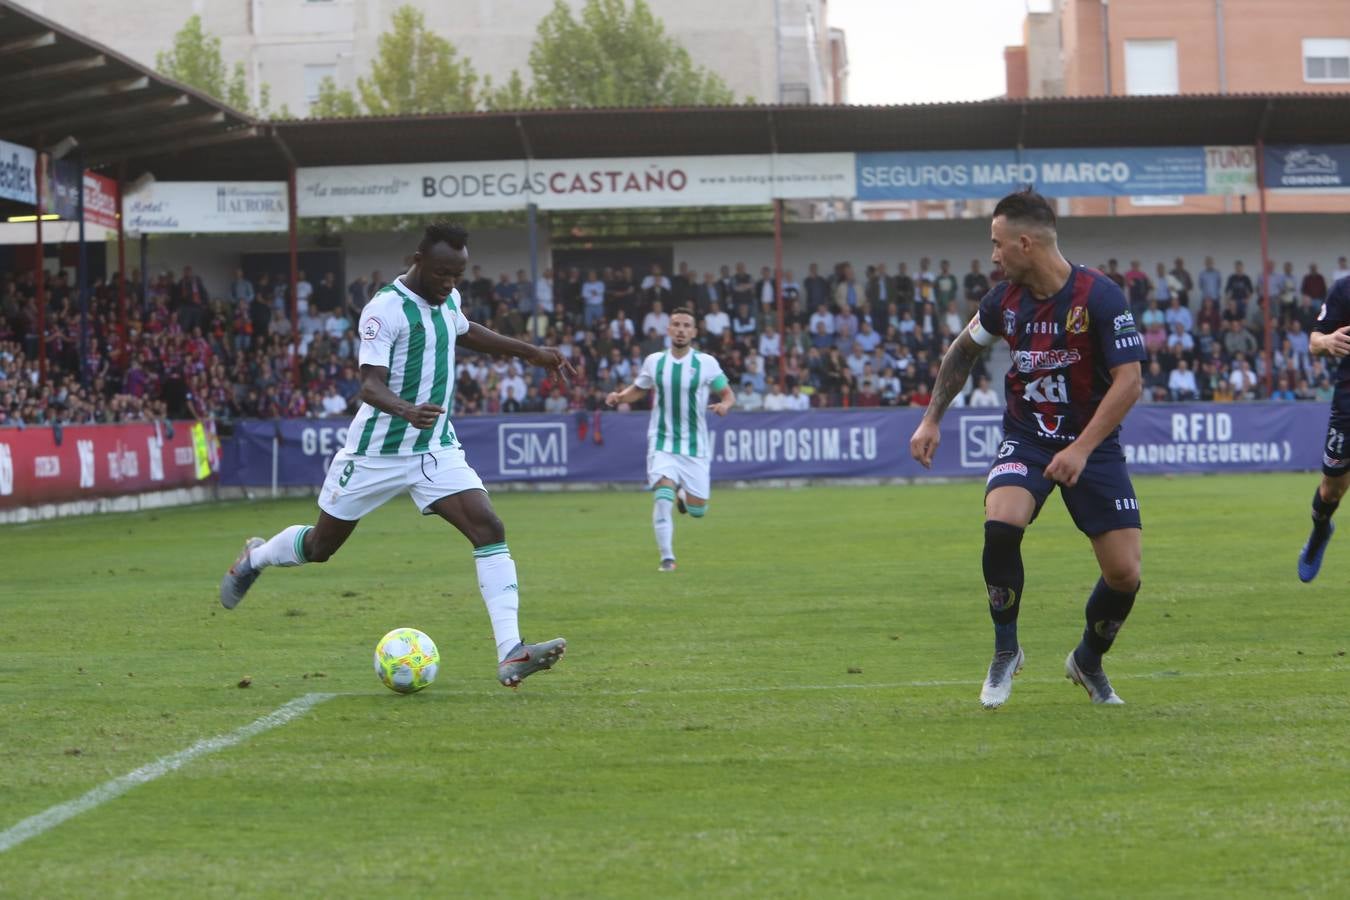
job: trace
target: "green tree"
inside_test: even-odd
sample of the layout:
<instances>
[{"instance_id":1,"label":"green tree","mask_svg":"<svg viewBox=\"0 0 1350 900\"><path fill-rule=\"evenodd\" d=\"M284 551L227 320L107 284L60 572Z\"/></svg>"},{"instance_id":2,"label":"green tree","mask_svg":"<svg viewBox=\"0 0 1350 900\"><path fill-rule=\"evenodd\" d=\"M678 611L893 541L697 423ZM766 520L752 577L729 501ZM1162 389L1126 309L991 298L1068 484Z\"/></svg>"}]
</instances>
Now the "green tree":
<instances>
[{"instance_id":1,"label":"green tree","mask_svg":"<svg viewBox=\"0 0 1350 900\"><path fill-rule=\"evenodd\" d=\"M533 104L545 107L628 107L716 105L733 103L733 93L719 76L693 64L687 51L667 35L663 25L644 0L634 0L630 9L625 0L587 0L578 18L563 0L556 0L553 9L541 20L529 59L534 81L531 91Z\"/></svg>"},{"instance_id":2,"label":"green tree","mask_svg":"<svg viewBox=\"0 0 1350 900\"><path fill-rule=\"evenodd\" d=\"M267 85L260 85L259 91L260 101L256 109L250 102L244 63L238 61L232 69L227 69L221 51L220 38L205 32L200 15L193 15L175 35L171 50L156 53L156 67L161 73L188 86L196 89L241 111L263 116L270 116L270 91Z\"/></svg>"},{"instance_id":3,"label":"green tree","mask_svg":"<svg viewBox=\"0 0 1350 900\"><path fill-rule=\"evenodd\" d=\"M357 93L366 112L373 115L417 114L468 111L476 108L475 91L478 79L470 60L458 58L458 54L451 42L427 29L422 12L411 6L405 5L395 10L391 30L378 38L379 52L372 62L369 78L357 78Z\"/></svg>"},{"instance_id":4,"label":"green tree","mask_svg":"<svg viewBox=\"0 0 1350 900\"><path fill-rule=\"evenodd\" d=\"M350 90L339 89L332 77L325 77L320 84L318 98L311 106L310 115L320 118L337 118L358 116L361 112L358 102Z\"/></svg>"},{"instance_id":5,"label":"green tree","mask_svg":"<svg viewBox=\"0 0 1350 900\"><path fill-rule=\"evenodd\" d=\"M537 105L530 90L526 87L518 70L513 70L507 82L499 87L494 85L489 75L485 77L481 98L482 106L488 110L518 110L531 108Z\"/></svg>"},{"instance_id":6,"label":"green tree","mask_svg":"<svg viewBox=\"0 0 1350 900\"><path fill-rule=\"evenodd\" d=\"M242 63L237 65L233 73L228 72L222 56L220 39L205 32L199 15L193 15L175 35L171 50L156 53L156 67L165 75L215 98L243 108L247 106ZM245 101L236 104L236 99Z\"/></svg>"}]
</instances>

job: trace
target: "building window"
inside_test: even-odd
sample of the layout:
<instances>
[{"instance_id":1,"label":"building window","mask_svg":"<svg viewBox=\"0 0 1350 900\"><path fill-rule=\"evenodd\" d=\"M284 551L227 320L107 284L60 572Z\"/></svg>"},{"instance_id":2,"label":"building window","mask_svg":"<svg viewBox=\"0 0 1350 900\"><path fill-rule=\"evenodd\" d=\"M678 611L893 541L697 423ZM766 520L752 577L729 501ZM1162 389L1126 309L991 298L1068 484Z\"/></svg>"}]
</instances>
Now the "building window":
<instances>
[{"instance_id":1,"label":"building window","mask_svg":"<svg viewBox=\"0 0 1350 900\"><path fill-rule=\"evenodd\" d=\"M1174 95L1180 93L1176 40L1125 40L1125 60L1126 92L1131 95Z\"/></svg>"},{"instance_id":2,"label":"building window","mask_svg":"<svg viewBox=\"0 0 1350 900\"><path fill-rule=\"evenodd\" d=\"M333 79L336 83L337 73L337 64L304 65L304 82L306 103L314 104L319 98L321 84L326 78Z\"/></svg>"},{"instance_id":3,"label":"building window","mask_svg":"<svg viewBox=\"0 0 1350 900\"><path fill-rule=\"evenodd\" d=\"M1350 82L1350 38L1312 38L1302 40L1304 72L1304 81L1312 83L1339 83Z\"/></svg>"}]
</instances>

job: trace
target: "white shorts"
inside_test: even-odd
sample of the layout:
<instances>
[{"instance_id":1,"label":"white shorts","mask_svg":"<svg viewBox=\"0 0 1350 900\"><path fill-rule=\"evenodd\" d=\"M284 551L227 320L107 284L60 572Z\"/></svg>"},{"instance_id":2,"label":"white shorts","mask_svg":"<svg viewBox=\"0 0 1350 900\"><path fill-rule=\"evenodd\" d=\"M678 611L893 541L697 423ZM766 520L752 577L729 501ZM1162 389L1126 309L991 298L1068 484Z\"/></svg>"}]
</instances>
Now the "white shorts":
<instances>
[{"instance_id":1,"label":"white shorts","mask_svg":"<svg viewBox=\"0 0 1350 900\"><path fill-rule=\"evenodd\" d=\"M710 499L711 488L710 473L710 458L693 457L656 450L649 450L647 461L647 471L648 487L653 488L661 478L669 479L679 487L684 488L688 494L703 499Z\"/></svg>"},{"instance_id":2,"label":"white shorts","mask_svg":"<svg viewBox=\"0 0 1350 900\"><path fill-rule=\"evenodd\" d=\"M344 449L336 454L326 476L318 501L319 508L333 517L347 521L357 521L398 495L406 491L422 514L432 514L431 505L443 497L473 489L484 489L483 483L473 468L468 465L463 450L457 446L410 456L371 457L355 455Z\"/></svg>"}]
</instances>

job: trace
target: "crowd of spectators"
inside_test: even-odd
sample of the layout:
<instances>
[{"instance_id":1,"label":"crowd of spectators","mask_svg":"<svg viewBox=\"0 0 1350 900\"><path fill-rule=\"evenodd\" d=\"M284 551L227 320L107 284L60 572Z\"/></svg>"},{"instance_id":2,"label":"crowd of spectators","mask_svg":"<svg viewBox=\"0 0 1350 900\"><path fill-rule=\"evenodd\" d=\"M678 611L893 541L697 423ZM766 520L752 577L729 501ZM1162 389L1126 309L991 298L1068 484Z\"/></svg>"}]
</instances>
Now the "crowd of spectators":
<instances>
[{"instance_id":1,"label":"crowd of spectators","mask_svg":"<svg viewBox=\"0 0 1350 900\"><path fill-rule=\"evenodd\" d=\"M923 258L917 267L870 265L860 274L848 263L783 272L784 320L779 328L777 288L769 266L752 275L743 262L708 272L613 269L545 271L533 282L523 270L493 280L475 266L459 287L468 316L499 332L562 349L580 373L572 384L555 383L543 370L460 352L453 414L594 411L606 393L633 381L644 355L663 348L670 310L683 307L695 310L702 349L719 357L744 410L927 405L941 356L1001 272L985 273L977 259L959 276L948 261ZM288 283L278 275L250 279L240 270L228 284L210 285L186 267L147 279L131 273L123 344L115 285L100 279L91 286L88 313L82 318L71 272L55 271L46 276L45 341L48 378L39 380L36 294L33 272L0 273L0 424L85 423L172 417L259 418L349 415L358 403L356 324L362 307L387 280L377 271L343 287L330 272L313 284L302 271L297 290L298 327L289 320ZM1312 265L1299 275L1288 262L1253 279L1238 260L1225 272L1210 257L1193 273L1181 258L1147 271L1134 259L1123 273L1114 258L1099 267L1126 292L1148 352L1144 401L1242 401L1263 398L1265 331L1261 299L1270 296L1274 315L1272 401L1329 399L1334 379L1325 361L1310 356L1308 336L1331 283L1350 274L1343 256L1329 277ZM957 404L995 407L1001 404L1001 374L980 365Z\"/></svg>"}]
</instances>

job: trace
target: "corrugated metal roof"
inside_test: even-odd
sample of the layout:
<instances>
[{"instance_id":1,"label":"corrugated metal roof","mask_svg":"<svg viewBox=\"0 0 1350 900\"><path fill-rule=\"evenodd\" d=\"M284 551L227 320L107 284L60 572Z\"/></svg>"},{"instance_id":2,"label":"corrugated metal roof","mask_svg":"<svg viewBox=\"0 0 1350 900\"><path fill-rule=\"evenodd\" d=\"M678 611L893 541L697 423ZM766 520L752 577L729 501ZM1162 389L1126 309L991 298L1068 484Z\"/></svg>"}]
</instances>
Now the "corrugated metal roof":
<instances>
[{"instance_id":1,"label":"corrugated metal roof","mask_svg":"<svg viewBox=\"0 0 1350 900\"><path fill-rule=\"evenodd\" d=\"M87 165L104 165L153 152L201 150L233 141L255 139L261 134L253 119L206 95L156 73L111 50L7 0L0 0L0 138L31 147L54 144L68 136L76 138Z\"/></svg>"}]
</instances>

